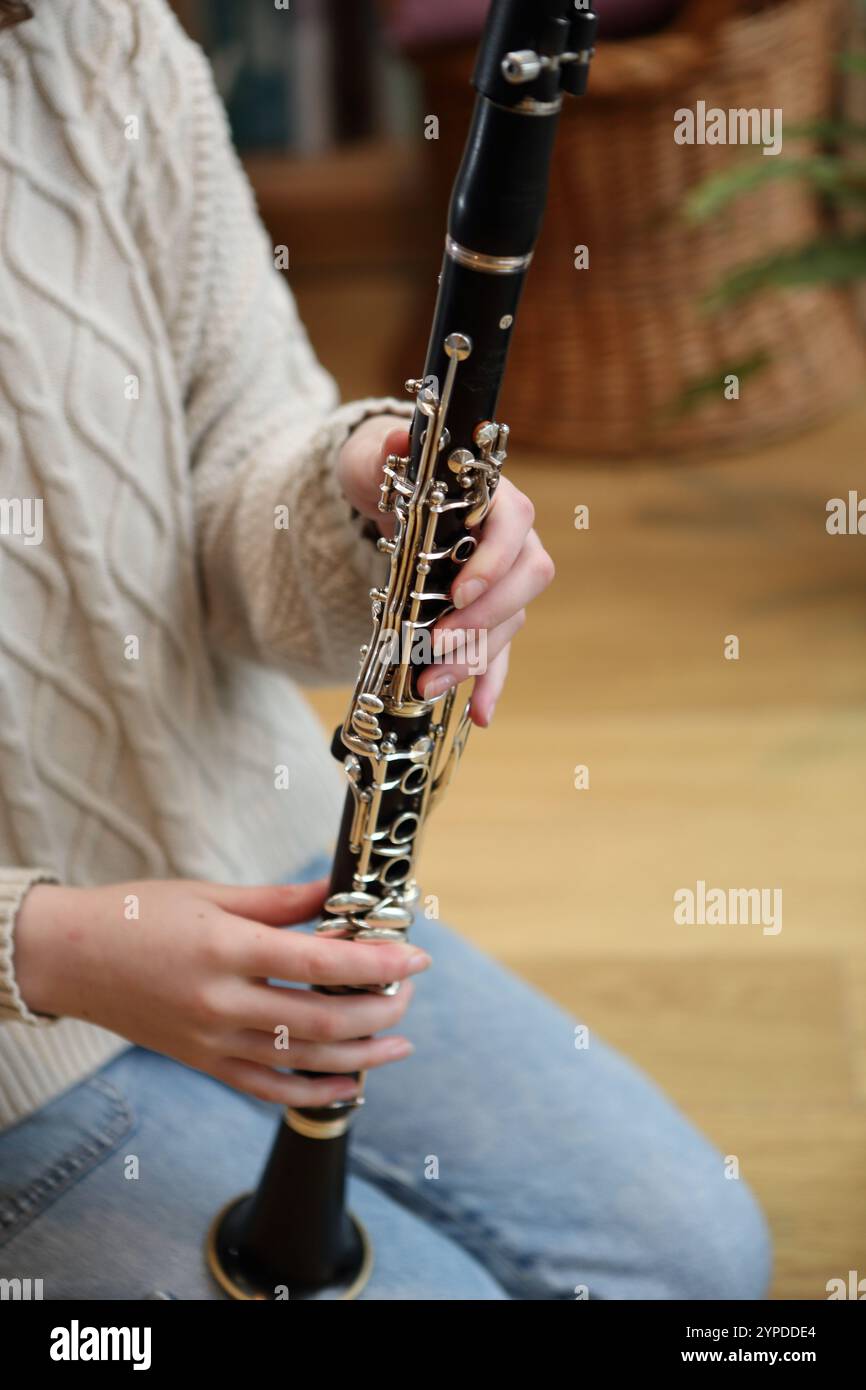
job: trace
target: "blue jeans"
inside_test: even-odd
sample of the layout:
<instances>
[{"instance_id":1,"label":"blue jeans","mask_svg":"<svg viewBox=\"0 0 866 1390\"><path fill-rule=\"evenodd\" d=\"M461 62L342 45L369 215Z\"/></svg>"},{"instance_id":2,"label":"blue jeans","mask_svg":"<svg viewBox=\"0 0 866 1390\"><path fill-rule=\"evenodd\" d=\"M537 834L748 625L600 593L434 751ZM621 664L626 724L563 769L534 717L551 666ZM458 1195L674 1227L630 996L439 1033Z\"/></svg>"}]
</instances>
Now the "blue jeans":
<instances>
[{"instance_id":1,"label":"blue jeans","mask_svg":"<svg viewBox=\"0 0 866 1390\"><path fill-rule=\"evenodd\" d=\"M372 1235L377 1262L363 1298L373 1300L763 1299L771 1258L764 1219L743 1181L726 1177L724 1160L643 1074L592 1035L587 1049L575 1048L575 1020L441 924L420 920L412 937L433 955L433 968L416 981L416 997L402 1028L417 1045L413 1057L370 1074L366 1104L353 1125L350 1202ZM91 1077L0 1136L0 1277L42 1279L45 1299L143 1299L159 1291L185 1300L222 1298L208 1273L202 1251L210 1220L231 1197L254 1185L280 1112L147 1049L132 1047Z\"/></svg>"}]
</instances>

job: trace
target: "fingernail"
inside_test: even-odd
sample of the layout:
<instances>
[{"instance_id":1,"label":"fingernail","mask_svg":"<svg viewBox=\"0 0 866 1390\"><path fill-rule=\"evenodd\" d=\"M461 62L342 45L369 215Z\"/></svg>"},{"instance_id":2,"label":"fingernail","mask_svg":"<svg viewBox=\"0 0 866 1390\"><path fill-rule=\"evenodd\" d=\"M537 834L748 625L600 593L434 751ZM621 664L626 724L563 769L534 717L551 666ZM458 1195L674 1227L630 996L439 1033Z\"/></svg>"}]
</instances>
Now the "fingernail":
<instances>
[{"instance_id":1,"label":"fingernail","mask_svg":"<svg viewBox=\"0 0 866 1390\"><path fill-rule=\"evenodd\" d=\"M455 607L459 610L467 607L486 592L489 586L486 580L479 578L467 580L456 586L453 595Z\"/></svg>"},{"instance_id":2,"label":"fingernail","mask_svg":"<svg viewBox=\"0 0 866 1390\"><path fill-rule=\"evenodd\" d=\"M388 1058L395 1060L403 1059L413 1054L415 1050L414 1046L407 1040L400 1039L396 1039L389 1042L386 1048L383 1050Z\"/></svg>"},{"instance_id":3,"label":"fingernail","mask_svg":"<svg viewBox=\"0 0 866 1390\"><path fill-rule=\"evenodd\" d=\"M335 1094L341 1098L352 1098L358 1095L358 1083L348 1080L336 1083L334 1088Z\"/></svg>"},{"instance_id":4,"label":"fingernail","mask_svg":"<svg viewBox=\"0 0 866 1390\"><path fill-rule=\"evenodd\" d=\"M408 965L408 974L413 975L427 969L432 963L432 958L426 953L422 951L416 951L411 955Z\"/></svg>"},{"instance_id":5,"label":"fingernail","mask_svg":"<svg viewBox=\"0 0 866 1390\"><path fill-rule=\"evenodd\" d=\"M434 699L443 694L450 689L457 683L453 675L443 673L433 677L425 687L424 694L424 698L428 700Z\"/></svg>"}]
</instances>

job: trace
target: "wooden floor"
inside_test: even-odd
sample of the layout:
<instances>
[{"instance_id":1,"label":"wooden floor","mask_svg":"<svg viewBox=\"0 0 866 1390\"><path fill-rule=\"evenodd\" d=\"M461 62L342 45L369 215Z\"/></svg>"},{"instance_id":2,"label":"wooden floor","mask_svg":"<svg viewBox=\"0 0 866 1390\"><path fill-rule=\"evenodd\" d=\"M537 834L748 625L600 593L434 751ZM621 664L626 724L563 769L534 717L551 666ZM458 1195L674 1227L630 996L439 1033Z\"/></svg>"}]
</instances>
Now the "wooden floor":
<instances>
[{"instance_id":1,"label":"wooden floor","mask_svg":"<svg viewBox=\"0 0 866 1390\"><path fill-rule=\"evenodd\" d=\"M828 1279L866 1268L866 940L864 936L864 788L866 784L866 537L828 537L824 526L826 499L863 487L866 409L860 408L817 433L746 457L684 465L596 466L538 459L518 440L509 473L536 501L539 529L557 563L557 580L518 639L510 684L491 731L473 735L460 775L428 835L422 869L425 889L440 894L443 916L530 981L537 983L646 1068L739 1167L765 1204L778 1248L775 1297L821 1299ZM783 928L765 936L759 926L679 926L673 920L673 893L702 879L711 887L782 889ZM381 370L345 338L332 287L309 285L298 292L315 344L350 396L382 388ZM373 281L355 290L360 322L383 323L404 299L397 287ZM343 714L344 692L323 692L315 700L329 728ZM590 507L590 530L573 529L577 504ZM740 638L740 660L722 657L727 634ZM590 790L574 790L577 764L589 767Z\"/></svg>"}]
</instances>

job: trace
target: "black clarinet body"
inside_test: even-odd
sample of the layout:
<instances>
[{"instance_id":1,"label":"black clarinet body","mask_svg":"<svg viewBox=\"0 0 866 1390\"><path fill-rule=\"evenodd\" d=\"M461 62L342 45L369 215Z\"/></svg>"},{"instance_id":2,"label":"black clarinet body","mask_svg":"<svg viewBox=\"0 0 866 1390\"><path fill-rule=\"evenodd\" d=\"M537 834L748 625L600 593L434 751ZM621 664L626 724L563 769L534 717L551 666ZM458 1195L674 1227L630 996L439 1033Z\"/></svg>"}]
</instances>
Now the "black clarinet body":
<instances>
[{"instance_id":1,"label":"black clarinet body","mask_svg":"<svg viewBox=\"0 0 866 1390\"><path fill-rule=\"evenodd\" d=\"M478 544L478 531L492 502L507 453L508 428L496 420L499 395L524 283L542 221L563 94L585 90L596 30L596 17L577 0L493 0L472 81L478 93L471 127L451 201L440 286L423 376L406 384L415 401L408 456L387 459L379 509L393 518L393 535L378 542L389 561L388 580L372 593L373 629L344 724L334 734L333 754L344 764L348 787L320 933L362 941L404 941L412 922L418 849L425 820L447 787L468 735L471 680L433 700L421 699L415 686L419 673L435 659L483 660L482 650L437 652L431 635L437 621L452 608L451 586ZM360 1294L374 1259L369 1236L344 1205L349 1127L360 1098L315 1109L287 1109L257 1189L233 1202L215 1221L208 1240L211 1269L225 1291L236 1298L347 1299Z\"/></svg>"}]
</instances>

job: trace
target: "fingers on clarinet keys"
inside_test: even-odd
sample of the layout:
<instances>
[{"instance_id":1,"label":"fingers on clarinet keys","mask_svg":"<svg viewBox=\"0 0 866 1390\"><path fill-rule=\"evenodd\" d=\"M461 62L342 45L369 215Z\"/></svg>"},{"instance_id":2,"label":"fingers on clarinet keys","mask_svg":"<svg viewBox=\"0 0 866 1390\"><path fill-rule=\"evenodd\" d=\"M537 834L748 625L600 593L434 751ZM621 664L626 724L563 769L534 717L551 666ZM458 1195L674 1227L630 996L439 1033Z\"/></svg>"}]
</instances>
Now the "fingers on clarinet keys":
<instances>
[{"instance_id":1,"label":"fingers on clarinet keys","mask_svg":"<svg viewBox=\"0 0 866 1390\"><path fill-rule=\"evenodd\" d=\"M316 994L301 1008L297 1007L282 1019L288 1029L290 1045L286 1058L288 1064L293 1066L292 1047L303 1048L313 1045L332 1045L373 1037L397 1027L407 1012L413 996L413 987L408 981L396 997L385 997L369 990L358 990L350 994Z\"/></svg>"},{"instance_id":2,"label":"fingers on clarinet keys","mask_svg":"<svg viewBox=\"0 0 866 1390\"><path fill-rule=\"evenodd\" d=\"M413 921L413 915L410 909L399 904L380 900L359 890L333 894L324 905L325 911L334 915L323 919L318 929L319 933L352 935L353 939L364 941L395 941L402 944Z\"/></svg>"},{"instance_id":3,"label":"fingers on clarinet keys","mask_svg":"<svg viewBox=\"0 0 866 1390\"><path fill-rule=\"evenodd\" d=\"M406 934L414 920L411 910L398 904L380 904L374 899L369 899L376 905L366 907L368 895L356 892L332 895L325 906L328 912L346 914L323 918L316 935L353 942L354 949L359 944L377 946L376 956L372 958L377 968L377 977L365 982L368 989L384 995L395 995L400 987L400 980L426 970L432 962L429 955L406 942ZM390 977L383 981L378 971L387 971ZM364 915L357 917L350 915L354 911L364 911ZM389 948L387 956L381 953L384 946ZM348 988L358 987L355 980Z\"/></svg>"},{"instance_id":4,"label":"fingers on clarinet keys","mask_svg":"<svg viewBox=\"0 0 866 1390\"><path fill-rule=\"evenodd\" d=\"M325 904L326 911L334 915L333 919L325 918L321 925L324 931L332 931L335 927L348 928L357 933L357 940L391 940L402 942L413 921L412 910L395 903L384 903L372 895L359 891L332 894Z\"/></svg>"},{"instance_id":5,"label":"fingers on clarinet keys","mask_svg":"<svg viewBox=\"0 0 866 1390\"><path fill-rule=\"evenodd\" d=\"M313 1044L296 1043L292 1051L292 1059L296 1070L306 1073L331 1075L338 1077L346 1075L353 1076L361 1072L378 1068L411 1055L414 1049L408 1039L402 1036L380 1036L380 1037L352 1040L335 1044Z\"/></svg>"},{"instance_id":6,"label":"fingers on clarinet keys","mask_svg":"<svg viewBox=\"0 0 866 1390\"><path fill-rule=\"evenodd\" d=\"M322 1011L305 1023L303 1037L293 1034L292 1048L275 1062L263 1059L259 1051L248 1050L228 1063L222 1079L263 1099L296 1106L314 1106L357 1098L359 1092L358 1075L409 1056L413 1049L407 1038L400 1035L381 1036L387 1030L397 1028L407 1009L410 998L389 1000L364 995L365 1007L348 1015ZM339 1008L346 1002L341 996L327 1001ZM290 1074L281 1069L292 1066Z\"/></svg>"},{"instance_id":7,"label":"fingers on clarinet keys","mask_svg":"<svg viewBox=\"0 0 866 1390\"><path fill-rule=\"evenodd\" d=\"M314 1107L328 1105L338 1100L354 1099L359 1093L357 1077L331 1075L314 1077L297 1074L286 1074L268 1065L238 1057L229 1059L218 1075L218 1079L260 1100L298 1107Z\"/></svg>"},{"instance_id":8,"label":"fingers on clarinet keys","mask_svg":"<svg viewBox=\"0 0 866 1390\"><path fill-rule=\"evenodd\" d=\"M318 942L318 950L310 951L304 971L304 982L316 986L369 990L392 986L393 982L407 979L428 969L432 962L430 956L424 951L399 941L360 941L356 940L323 940Z\"/></svg>"}]
</instances>

